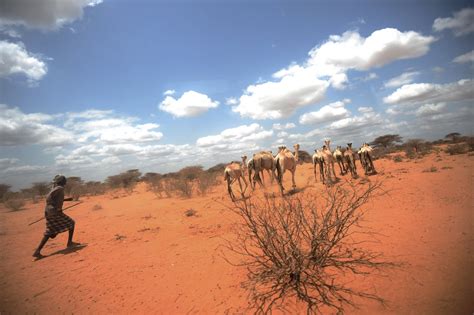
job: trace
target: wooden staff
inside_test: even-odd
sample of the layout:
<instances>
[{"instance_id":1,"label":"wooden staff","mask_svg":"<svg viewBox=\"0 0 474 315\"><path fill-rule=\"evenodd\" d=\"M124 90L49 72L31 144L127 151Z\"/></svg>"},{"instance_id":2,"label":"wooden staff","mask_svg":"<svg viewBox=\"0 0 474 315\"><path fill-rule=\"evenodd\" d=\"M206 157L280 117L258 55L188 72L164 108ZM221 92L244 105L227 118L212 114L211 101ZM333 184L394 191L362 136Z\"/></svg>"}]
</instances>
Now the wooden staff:
<instances>
[{"instance_id":1,"label":"wooden staff","mask_svg":"<svg viewBox=\"0 0 474 315\"><path fill-rule=\"evenodd\" d=\"M78 205L82 203L83 202L79 202L75 204L74 204L63 209L62 211L64 211ZM39 222L45 218L43 217L39 219L34 221L34 222L29 223L28 225L30 226L38 222Z\"/></svg>"}]
</instances>

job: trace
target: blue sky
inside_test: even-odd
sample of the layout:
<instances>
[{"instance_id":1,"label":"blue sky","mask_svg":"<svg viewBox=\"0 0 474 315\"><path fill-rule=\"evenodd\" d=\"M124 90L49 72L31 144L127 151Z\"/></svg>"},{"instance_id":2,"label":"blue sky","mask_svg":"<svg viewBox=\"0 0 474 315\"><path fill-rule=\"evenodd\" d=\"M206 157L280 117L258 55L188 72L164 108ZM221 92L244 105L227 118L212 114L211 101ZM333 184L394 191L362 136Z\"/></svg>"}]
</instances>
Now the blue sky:
<instances>
[{"instance_id":1,"label":"blue sky","mask_svg":"<svg viewBox=\"0 0 474 315\"><path fill-rule=\"evenodd\" d=\"M27 187L31 182L49 180L56 172L89 180L103 180L107 176L132 168L157 172L173 171L187 165L200 164L207 167L264 149L275 150L277 146L300 143L303 150L310 152L321 146L324 138L331 138L333 145L369 141L382 134L397 133L406 138L438 139L453 131L471 135L473 112L474 8L468 1L207 1L44 0L3 0L0 5L0 174L2 181L16 188Z\"/></svg>"}]
</instances>

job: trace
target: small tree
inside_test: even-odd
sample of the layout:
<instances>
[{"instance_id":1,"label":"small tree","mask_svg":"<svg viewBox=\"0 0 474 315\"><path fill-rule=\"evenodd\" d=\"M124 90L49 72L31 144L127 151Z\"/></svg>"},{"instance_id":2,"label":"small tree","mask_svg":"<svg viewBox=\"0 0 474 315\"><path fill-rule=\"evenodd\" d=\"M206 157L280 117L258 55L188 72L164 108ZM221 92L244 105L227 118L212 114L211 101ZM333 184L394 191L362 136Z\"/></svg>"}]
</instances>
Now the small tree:
<instances>
[{"instance_id":1,"label":"small tree","mask_svg":"<svg viewBox=\"0 0 474 315\"><path fill-rule=\"evenodd\" d=\"M80 196L84 194L85 193L85 189L83 180L79 177L68 177L67 179L67 183L64 190L66 195L71 196L72 196L74 200L78 200Z\"/></svg>"},{"instance_id":2,"label":"small tree","mask_svg":"<svg viewBox=\"0 0 474 315\"><path fill-rule=\"evenodd\" d=\"M386 135L380 136L374 139L371 143L374 147L381 147L386 148L394 146L397 143L401 143L402 141L402 137L398 135L392 134L388 134Z\"/></svg>"},{"instance_id":3,"label":"small tree","mask_svg":"<svg viewBox=\"0 0 474 315\"><path fill-rule=\"evenodd\" d=\"M0 184L0 200L3 200L4 195L8 193L10 190L11 186L6 184Z\"/></svg>"},{"instance_id":4,"label":"small tree","mask_svg":"<svg viewBox=\"0 0 474 315\"><path fill-rule=\"evenodd\" d=\"M52 185L46 182L35 182L37 183L33 183L31 188L38 196L42 197L46 195L49 191Z\"/></svg>"},{"instance_id":5,"label":"small tree","mask_svg":"<svg viewBox=\"0 0 474 315\"><path fill-rule=\"evenodd\" d=\"M458 138L462 135L461 134L457 132L452 132L454 133L450 133L445 136L445 139L447 139L451 141L453 143L457 142Z\"/></svg>"}]
</instances>

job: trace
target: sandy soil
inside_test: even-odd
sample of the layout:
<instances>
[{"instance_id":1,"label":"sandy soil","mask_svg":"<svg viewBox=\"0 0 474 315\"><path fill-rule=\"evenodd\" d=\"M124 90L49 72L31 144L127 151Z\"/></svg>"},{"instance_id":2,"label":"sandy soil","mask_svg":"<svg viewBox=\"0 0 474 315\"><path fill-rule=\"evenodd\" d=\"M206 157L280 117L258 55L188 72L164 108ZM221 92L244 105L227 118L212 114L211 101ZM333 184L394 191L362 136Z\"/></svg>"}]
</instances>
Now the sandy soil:
<instances>
[{"instance_id":1,"label":"sandy soil","mask_svg":"<svg viewBox=\"0 0 474 315\"><path fill-rule=\"evenodd\" d=\"M65 250L67 232L47 243L43 251L46 258L33 263L31 255L41 238L44 228L44 221L28 227L29 223L42 216L44 203L30 204L23 210L12 213L0 207L0 313L146 313L169 314L236 314L247 313L246 293L239 285L245 278L245 270L229 265L222 257L222 237L231 237L231 228L238 218L224 206L231 204L222 184L206 196L189 199L172 198L158 199L142 185L132 195L110 195L84 198L84 202L67 213L76 220L76 240L87 245L72 251ZM387 307L371 302L363 302L359 309L347 308L348 314L470 314L474 311L473 272L473 156L465 155L449 156L442 153L438 157L434 154L419 160L396 163L387 159L374 162L380 174L369 177L370 182L381 178L389 194L375 198L367 206L366 225L384 235L373 247L384 253L386 258L405 262L403 268L388 271L387 277L367 277L364 285L369 285L390 302ZM313 183L311 164L298 165L297 186L323 192L323 185ZM197 211L197 215L189 217L183 213L191 208ZM422 172L433 166L437 168L437 172ZM290 186L290 176L286 174L285 185ZM296 308L294 313L305 313L302 308Z\"/></svg>"}]
</instances>

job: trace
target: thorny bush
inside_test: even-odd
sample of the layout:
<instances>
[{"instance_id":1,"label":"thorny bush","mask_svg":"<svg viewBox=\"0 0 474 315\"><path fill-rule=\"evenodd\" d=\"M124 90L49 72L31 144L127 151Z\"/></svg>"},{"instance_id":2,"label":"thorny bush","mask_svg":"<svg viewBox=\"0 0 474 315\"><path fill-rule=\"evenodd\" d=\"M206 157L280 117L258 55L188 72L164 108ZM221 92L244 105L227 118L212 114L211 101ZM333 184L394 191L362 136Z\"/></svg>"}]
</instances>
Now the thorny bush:
<instances>
[{"instance_id":1,"label":"thorny bush","mask_svg":"<svg viewBox=\"0 0 474 315\"><path fill-rule=\"evenodd\" d=\"M365 298L375 300L383 304L384 300L375 293L351 287L347 282L348 276L364 277L396 264L383 261L380 254L363 248L364 240L359 237L370 237L371 242L375 233L362 228L359 224L364 214L362 207L381 187L380 183L365 185L340 185L329 188L321 196L309 193L281 199L269 198L262 200L248 199L235 203L233 210L242 220L236 227L236 237L233 241L227 240L225 247L229 252L223 256L231 264L248 268L247 280L241 284L249 293L250 306L256 313L265 314L271 312L275 307L285 310L286 300L294 298L305 305L308 314L320 313L322 308L329 308L342 313L347 305L356 306L355 298ZM230 254L239 257L237 262L227 256Z\"/></svg>"}]
</instances>

